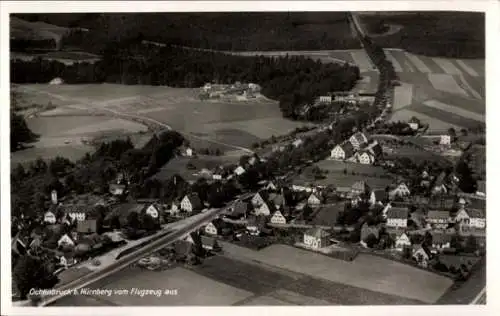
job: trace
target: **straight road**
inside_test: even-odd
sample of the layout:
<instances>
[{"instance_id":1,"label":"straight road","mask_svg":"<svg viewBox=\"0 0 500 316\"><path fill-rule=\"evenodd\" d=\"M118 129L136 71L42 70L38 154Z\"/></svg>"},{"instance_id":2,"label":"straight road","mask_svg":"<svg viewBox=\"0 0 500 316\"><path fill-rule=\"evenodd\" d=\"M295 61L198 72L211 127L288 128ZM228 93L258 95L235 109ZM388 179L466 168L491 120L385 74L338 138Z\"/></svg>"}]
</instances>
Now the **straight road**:
<instances>
[{"instance_id":1,"label":"straight road","mask_svg":"<svg viewBox=\"0 0 500 316\"><path fill-rule=\"evenodd\" d=\"M175 231L154 241L147 245L121 258L114 263L100 270L87 274L81 278L55 289L59 293L55 295L49 295L42 298L38 306L46 306L71 293L67 292L80 289L121 270L142 258L154 252L162 249L200 227L217 216L230 208L232 204L223 208L210 210L204 213L198 214L196 220L189 218L185 219L185 224L180 227ZM249 197L251 193L239 197L242 199Z\"/></svg>"}]
</instances>

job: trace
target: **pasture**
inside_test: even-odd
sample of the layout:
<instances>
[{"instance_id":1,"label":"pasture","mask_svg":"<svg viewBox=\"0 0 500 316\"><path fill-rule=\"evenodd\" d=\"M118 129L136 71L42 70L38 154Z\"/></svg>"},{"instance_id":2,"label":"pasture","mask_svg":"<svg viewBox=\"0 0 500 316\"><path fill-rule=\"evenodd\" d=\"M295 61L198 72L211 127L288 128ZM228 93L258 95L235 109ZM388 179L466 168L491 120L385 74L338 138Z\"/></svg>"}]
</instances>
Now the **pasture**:
<instances>
[{"instance_id":1,"label":"pasture","mask_svg":"<svg viewBox=\"0 0 500 316\"><path fill-rule=\"evenodd\" d=\"M198 98L198 89L173 88L161 86L129 86L112 84L56 85L39 84L19 85L18 89L27 103L41 99L57 107L45 113L40 113L47 124L58 130L62 117L69 122L83 118L70 116L89 113L115 117L102 123L103 117L95 116L83 120L88 127L88 131L75 125L68 131L63 129L58 133L52 133L51 136L84 135L91 130L96 133L106 130L115 130L119 128L130 133L136 133L143 130L138 127L138 123L125 121L138 121L158 126L162 128L171 128L180 132L189 140L194 148L203 148L218 149L223 152L231 150L248 150L252 144L275 135L287 134L303 124L282 118L277 102L262 97L242 102L236 101L232 102L209 100L203 101ZM41 136L46 136L42 130Z\"/></svg>"}]
</instances>

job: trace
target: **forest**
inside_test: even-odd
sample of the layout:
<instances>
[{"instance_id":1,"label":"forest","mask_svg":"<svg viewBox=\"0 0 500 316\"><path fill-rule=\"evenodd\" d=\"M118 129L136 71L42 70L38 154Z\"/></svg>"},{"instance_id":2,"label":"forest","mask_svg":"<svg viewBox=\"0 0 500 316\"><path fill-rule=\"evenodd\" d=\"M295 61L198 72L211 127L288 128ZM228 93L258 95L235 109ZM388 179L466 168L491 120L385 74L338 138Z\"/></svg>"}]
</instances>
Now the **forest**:
<instances>
[{"instance_id":1,"label":"forest","mask_svg":"<svg viewBox=\"0 0 500 316\"><path fill-rule=\"evenodd\" d=\"M115 83L133 85L137 84L150 85L166 85L172 87L200 87L207 82L212 82L229 84L237 81L258 83L262 88L262 94L271 99L280 100L280 107L284 116L290 118L296 118L301 107L319 95L334 91L346 91L351 89L360 78L359 68L348 64L324 63L300 56L266 57L262 56L246 57L175 47L150 48L143 45L139 39L109 44L103 52L101 61L94 63L80 63L68 65L55 61L49 61L38 59L31 61L16 60L11 62L11 83L46 83L56 77L60 77L68 84L87 83Z\"/></svg>"}]
</instances>

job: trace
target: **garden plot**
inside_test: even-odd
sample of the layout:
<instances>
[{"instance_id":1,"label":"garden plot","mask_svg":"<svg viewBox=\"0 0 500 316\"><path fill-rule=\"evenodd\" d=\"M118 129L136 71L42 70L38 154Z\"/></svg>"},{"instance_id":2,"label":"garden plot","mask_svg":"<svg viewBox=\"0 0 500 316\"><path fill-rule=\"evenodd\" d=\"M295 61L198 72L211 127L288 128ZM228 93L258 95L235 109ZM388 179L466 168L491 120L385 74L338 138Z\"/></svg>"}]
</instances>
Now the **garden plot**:
<instances>
[{"instance_id":1,"label":"garden plot","mask_svg":"<svg viewBox=\"0 0 500 316\"><path fill-rule=\"evenodd\" d=\"M357 50L351 52L352 59L353 59L355 64L358 65L359 68L361 72L371 70L373 70L373 66L374 67L365 51L363 50Z\"/></svg>"},{"instance_id":2,"label":"garden plot","mask_svg":"<svg viewBox=\"0 0 500 316\"><path fill-rule=\"evenodd\" d=\"M413 85L411 84L406 83L402 82L400 86L396 86L394 90L394 99L393 110L396 111L411 104L413 99Z\"/></svg>"},{"instance_id":3,"label":"garden plot","mask_svg":"<svg viewBox=\"0 0 500 316\"><path fill-rule=\"evenodd\" d=\"M485 121L485 115L483 115L466 110L459 107L447 104L434 100L431 100L423 102L423 104L429 107L452 113L459 115L465 118L467 118L484 123Z\"/></svg>"},{"instance_id":4,"label":"garden plot","mask_svg":"<svg viewBox=\"0 0 500 316\"><path fill-rule=\"evenodd\" d=\"M385 50L385 53L388 59L393 65L396 72L403 72L403 69L399 61L392 55L391 50Z\"/></svg>"},{"instance_id":5,"label":"garden plot","mask_svg":"<svg viewBox=\"0 0 500 316\"><path fill-rule=\"evenodd\" d=\"M457 61L456 59L457 64L466 72L471 76L475 77L479 77L480 76L476 70L472 67L468 65L466 61L458 59Z\"/></svg>"},{"instance_id":6,"label":"garden plot","mask_svg":"<svg viewBox=\"0 0 500 316\"><path fill-rule=\"evenodd\" d=\"M458 75L462 74L462 71L454 65L452 61L450 59L440 58L432 58L433 61L442 68L445 73L449 75Z\"/></svg>"},{"instance_id":7,"label":"garden plot","mask_svg":"<svg viewBox=\"0 0 500 316\"><path fill-rule=\"evenodd\" d=\"M426 64L417 56L410 53L406 53L406 56L410 61L416 67L419 72L427 73L431 73L432 72Z\"/></svg>"},{"instance_id":8,"label":"garden plot","mask_svg":"<svg viewBox=\"0 0 500 316\"><path fill-rule=\"evenodd\" d=\"M469 97L466 91L460 87L453 76L445 74L429 74L429 79L431 83L436 90L452 93L458 94L465 97Z\"/></svg>"}]
</instances>

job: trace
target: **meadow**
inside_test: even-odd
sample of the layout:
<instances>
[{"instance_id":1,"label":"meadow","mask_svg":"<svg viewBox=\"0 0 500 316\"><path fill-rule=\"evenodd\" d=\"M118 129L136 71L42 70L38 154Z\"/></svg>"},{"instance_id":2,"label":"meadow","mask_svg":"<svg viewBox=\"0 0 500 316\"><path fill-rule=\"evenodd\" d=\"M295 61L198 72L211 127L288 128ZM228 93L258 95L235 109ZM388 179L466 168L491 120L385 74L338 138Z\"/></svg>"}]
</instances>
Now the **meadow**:
<instances>
[{"instance_id":1,"label":"meadow","mask_svg":"<svg viewBox=\"0 0 500 316\"><path fill-rule=\"evenodd\" d=\"M145 123L176 130L183 134L195 149L208 148L212 150L218 149L222 152L249 150L253 143L289 132L304 124L282 118L277 102L263 98L241 102L215 101L203 101L198 98L198 89L173 88L161 86L130 86L109 84L58 85L38 84L15 86L25 104L40 102L57 107L48 111L38 113L36 117L27 119L28 124L33 131L41 135L40 142L34 144L35 148L27 150L38 151L47 147L67 147L59 153L66 155L70 148L75 148L82 138L90 139L101 136L105 133L107 137L114 137L121 133L133 135L145 132L146 126L139 123ZM15 152L13 160L17 156L29 156L26 151ZM80 156L81 150L75 150L71 157ZM49 151L43 157L53 156Z\"/></svg>"}]
</instances>

